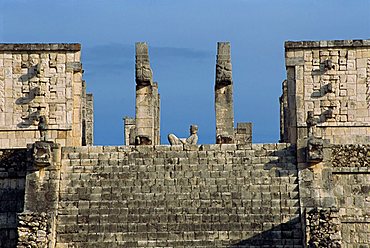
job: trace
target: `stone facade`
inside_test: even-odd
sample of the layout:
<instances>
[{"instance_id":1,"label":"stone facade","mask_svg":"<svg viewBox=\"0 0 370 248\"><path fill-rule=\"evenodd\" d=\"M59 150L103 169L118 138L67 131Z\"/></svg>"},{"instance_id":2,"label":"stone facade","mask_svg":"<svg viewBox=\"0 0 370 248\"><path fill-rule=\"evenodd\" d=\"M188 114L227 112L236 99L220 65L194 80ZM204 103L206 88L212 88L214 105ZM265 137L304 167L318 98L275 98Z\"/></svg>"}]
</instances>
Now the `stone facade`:
<instances>
[{"instance_id":1,"label":"stone facade","mask_svg":"<svg viewBox=\"0 0 370 248\"><path fill-rule=\"evenodd\" d=\"M319 208L323 215L327 213L332 213L332 209L337 209L335 230L339 229L341 237L335 234L335 241L327 235L314 235L314 243L309 235L305 236L306 244L325 246L329 242L333 248L339 245L343 247L367 247L370 243L369 237L370 219L368 210L370 202L367 193L369 179L368 174L367 151L369 144L369 131L370 123L369 115L368 92L370 80L370 40L344 40L344 41L292 42L285 42L286 55L287 79L283 84L283 94L280 99L281 113L281 141L297 144L297 163L299 184L301 216L305 213L311 213L311 218L321 219L320 215L314 218L315 209ZM307 235L316 228L306 226ZM330 225L326 216L323 221ZM322 240L316 240L321 236Z\"/></svg>"},{"instance_id":2,"label":"stone facade","mask_svg":"<svg viewBox=\"0 0 370 248\"><path fill-rule=\"evenodd\" d=\"M82 68L80 60L80 44L0 44L0 148L24 148L28 143L32 143L40 137L37 128L38 118L43 115L47 118L49 139L58 143L63 146L82 145L82 107L84 103L82 77Z\"/></svg>"},{"instance_id":3,"label":"stone facade","mask_svg":"<svg viewBox=\"0 0 370 248\"><path fill-rule=\"evenodd\" d=\"M292 42L285 43L286 53L287 79L283 83L283 93L280 99L281 112L280 144L252 144L252 124L247 122L239 123L234 128L230 44L223 42L218 44L215 95L216 127L216 144L205 145L199 144L159 145L159 101L158 84L153 82L146 43L136 43L136 118L124 118L125 146L93 146L93 116L92 95L86 94L79 57L80 48L79 44L0 44L0 102L0 145L0 247L8 248L21 247L204 247L370 247L370 160L368 87L370 83L370 40L352 41ZM47 132L49 139L40 140L41 132ZM46 123L38 123L40 115L46 117ZM26 125L16 126L24 116Z\"/></svg>"},{"instance_id":4,"label":"stone facade","mask_svg":"<svg viewBox=\"0 0 370 248\"><path fill-rule=\"evenodd\" d=\"M306 121L308 111L313 111L314 115L318 122L315 134L336 144L355 143L369 143L370 127L369 96L370 74L370 44L368 40L347 40L341 41L295 42L286 42L285 46L286 50L285 54L287 71L287 88L284 92L282 99L286 99L283 104L285 110L281 119L286 119L285 114L291 123L285 123L286 137L285 141L293 143L303 138L306 133Z\"/></svg>"}]
</instances>

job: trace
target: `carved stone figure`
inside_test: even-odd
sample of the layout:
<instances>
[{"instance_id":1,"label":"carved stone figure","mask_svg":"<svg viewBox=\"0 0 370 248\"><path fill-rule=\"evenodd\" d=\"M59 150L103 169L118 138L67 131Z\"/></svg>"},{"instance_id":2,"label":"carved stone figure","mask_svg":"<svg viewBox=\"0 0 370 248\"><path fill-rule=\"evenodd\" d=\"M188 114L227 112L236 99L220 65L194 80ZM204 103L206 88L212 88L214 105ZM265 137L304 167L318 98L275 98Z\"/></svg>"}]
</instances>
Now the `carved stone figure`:
<instances>
[{"instance_id":1,"label":"carved stone figure","mask_svg":"<svg viewBox=\"0 0 370 248\"><path fill-rule=\"evenodd\" d=\"M35 166L40 167L45 167L51 165L52 161L52 152L51 150L52 142L36 141L33 146L33 155L32 153L33 158L33 162Z\"/></svg>"},{"instance_id":2,"label":"carved stone figure","mask_svg":"<svg viewBox=\"0 0 370 248\"><path fill-rule=\"evenodd\" d=\"M42 116L39 117L38 129L40 133L40 140L42 141L46 141L48 140L47 133L48 126L47 124L46 117L42 115Z\"/></svg>"},{"instance_id":3,"label":"carved stone figure","mask_svg":"<svg viewBox=\"0 0 370 248\"><path fill-rule=\"evenodd\" d=\"M198 126L196 125L191 125L190 128L190 136L187 138L179 138L177 137L173 134L169 134L168 137L169 142L171 145L175 145L188 144L193 145L197 144L198 138L197 131L198 133Z\"/></svg>"},{"instance_id":4,"label":"carved stone figure","mask_svg":"<svg viewBox=\"0 0 370 248\"><path fill-rule=\"evenodd\" d=\"M232 66L230 61L220 61L216 66L216 79L217 83L222 84L228 85L232 83Z\"/></svg>"},{"instance_id":5,"label":"carved stone figure","mask_svg":"<svg viewBox=\"0 0 370 248\"><path fill-rule=\"evenodd\" d=\"M135 65L136 73L136 81L137 85L145 86L153 84L152 83L153 74L151 69L149 60L148 47L146 43L144 42L139 42L137 43L136 44L136 67Z\"/></svg>"},{"instance_id":6,"label":"carved stone figure","mask_svg":"<svg viewBox=\"0 0 370 248\"><path fill-rule=\"evenodd\" d=\"M219 42L218 45L217 53L216 70L216 84L223 85L228 85L232 84L232 66L231 62L230 43L228 42Z\"/></svg>"},{"instance_id":7,"label":"carved stone figure","mask_svg":"<svg viewBox=\"0 0 370 248\"><path fill-rule=\"evenodd\" d=\"M319 138L312 137L308 139L307 144L307 161L312 162L319 162L323 160L323 140L320 138Z\"/></svg>"},{"instance_id":8,"label":"carved stone figure","mask_svg":"<svg viewBox=\"0 0 370 248\"><path fill-rule=\"evenodd\" d=\"M313 137L314 135L315 129L317 124L317 120L314 116L314 115L313 111L308 111L307 114L306 125L307 123L307 128L308 134L307 132L308 137Z\"/></svg>"}]
</instances>

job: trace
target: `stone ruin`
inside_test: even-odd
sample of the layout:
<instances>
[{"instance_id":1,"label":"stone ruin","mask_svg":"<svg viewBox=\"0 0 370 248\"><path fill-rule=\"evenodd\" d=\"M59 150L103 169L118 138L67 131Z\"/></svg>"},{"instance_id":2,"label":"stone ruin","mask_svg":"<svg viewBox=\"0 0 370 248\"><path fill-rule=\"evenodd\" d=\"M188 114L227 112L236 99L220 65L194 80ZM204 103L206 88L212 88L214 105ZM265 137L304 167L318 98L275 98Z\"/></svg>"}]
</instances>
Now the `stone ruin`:
<instances>
[{"instance_id":1,"label":"stone ruin","mask_svg":"<svg viewBox=\"0 0 370 248\"><path fill-rule=\"evenodd\" d=\"M160 95L150 67L148 45L144 43L136 43L136 118L124 117L125 146L93 146L93 96L87 93L80 58L81 46L77 44L0 44L0 247L205 247L370 247L370 40L336 40L329 41L285 42L285 60L287 76L282 85L283 94L280 98L280 142L272 144L252 144L252 124L247 122L234 125L233 98L233 85L230 42L219 42L217 48L215 78L215 110L216 122L215 145L196 144L196 139L182 140L173 135L171 145L160 144ZM190 134L197 135L194 125Z\"/></svg>"},{"instance_id":2,"label":"stone ruin","mask_svg":"<svg viewBox=\"0 0 370 248\"><path fill-rule=\"evenodd\" d=\"M148 47L146 43L140 42L136 44L136 118L128 117L124 117L124 139L126 145L160 145L160 97L158 91L158 83L153 82L153 74L150 67ZM216 123L216 144L251 144L252 140L252 123L238 123L236 128L234 128L233 93L231 55L230 42L219 42L217 50L216 76L215 83L215 101Z\"/></svg>"}]
</instances>

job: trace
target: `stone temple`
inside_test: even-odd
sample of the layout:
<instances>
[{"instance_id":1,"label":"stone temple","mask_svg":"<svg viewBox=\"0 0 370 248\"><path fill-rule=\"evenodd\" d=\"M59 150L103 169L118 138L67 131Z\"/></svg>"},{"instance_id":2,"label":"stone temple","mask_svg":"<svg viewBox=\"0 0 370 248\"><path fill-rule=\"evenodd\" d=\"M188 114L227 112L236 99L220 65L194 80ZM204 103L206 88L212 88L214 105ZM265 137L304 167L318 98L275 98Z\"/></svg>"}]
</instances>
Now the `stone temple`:
<instances>
[{"instance_id":1,"label":"stone temple","mask_svg":"<svg viewBox=\"0 0 370 248\"><path fill-rule=\"evenodd\" d=\"M286 79L282 84L282 95L280 99L280 143L268 144L252 144L252 123L234 123L231 47L228 42L219 42L217 48L214 89L216 125L215 144L207 145L197 144L197 127L193 124L190 137L185 140L169 134L171 145L160 145L160 106L159 83L154 81L149 59L149 51L146 43L136 43L136 115L124 119L125 146L93 146L93 96L87 93L80 56L81 44L0 44L0 248L17 247L176 247L370 247L370 40L334 40L328 41L285 42Z\"/></svg>"}]
</instances>

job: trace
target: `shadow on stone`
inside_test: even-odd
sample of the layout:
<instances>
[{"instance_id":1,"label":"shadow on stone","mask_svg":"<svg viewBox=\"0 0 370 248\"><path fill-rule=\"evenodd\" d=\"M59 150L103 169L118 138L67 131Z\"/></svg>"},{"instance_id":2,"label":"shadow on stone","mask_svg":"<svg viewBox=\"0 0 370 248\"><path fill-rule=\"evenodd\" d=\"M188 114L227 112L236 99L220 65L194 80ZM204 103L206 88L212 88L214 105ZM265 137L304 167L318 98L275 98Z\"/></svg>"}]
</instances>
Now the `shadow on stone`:
<instances>
[{"instance_id":1,"label":"shadow on stone","mask_svg":"<svg viewBox=\"0 0 370 248\"><path fill-rule=\"evenodd\" d=\"M40 111L38 110L36 111L31 113L27 116L25 117L23 121L17 124L17 127L22 128L27 128L34 124L34 122L38 119L40 115Z\"/></svg>"},{"instance_id":2,"label":"shadow on stone","mask_svg":"<svg viewBox=\"0 0 370 248\"><path fill-rule=\"evenodd\" d=\"M271 172L275 171L275 176L279 177L297 175L296 158L296 148L295 146L291 146L286 148L270 152L266 155L277 158L274 160L272 160L264 164L264 169L266 170L270 170Z\"/></svg>"},{"instance_id":3,"label":"shadow on stone","mask_svg":"<svg viewBox=\"0 0 370 248\"><path fill-rule=\"evenodd\" d=\"M242 240L229 246L229 248L264 247L275 247L279 246L283 247L299 247L302 245L303 248L302 240L301 223L299 218L294 218L287 222L281 224L274 227L269 230L261 232L261 233L244 240Z\"/></svg>"},{"instance_id":4,"label":"shadow on stone","mask_svg":"<svg viewBox=\"0 0 370 248\"><path fill-rule=\"evenodd\" d=\"M7 248L12 248L16 247L18 237L17 232L17 213L23 212L24 204L25 186L25 182L27 163L27 149L8 149L6 150L0 150L0 217L1 221L0 230L0 247Z\"/></svg>"},{"instance_id":5,"label":"shadow on stone","mask_svg":"<svg viewBox=\"0 0 370 248\"><path fill-rule=\"evenodd\" d=\"M33 78L37 75L37 65L31 66L27 63L26 63L22 65L22 68L28 68L28 73L24 74L18 78L18 81L21 82L26 82Z\"/></svg>"}]
</instances>

